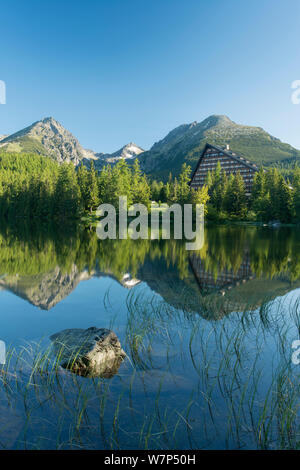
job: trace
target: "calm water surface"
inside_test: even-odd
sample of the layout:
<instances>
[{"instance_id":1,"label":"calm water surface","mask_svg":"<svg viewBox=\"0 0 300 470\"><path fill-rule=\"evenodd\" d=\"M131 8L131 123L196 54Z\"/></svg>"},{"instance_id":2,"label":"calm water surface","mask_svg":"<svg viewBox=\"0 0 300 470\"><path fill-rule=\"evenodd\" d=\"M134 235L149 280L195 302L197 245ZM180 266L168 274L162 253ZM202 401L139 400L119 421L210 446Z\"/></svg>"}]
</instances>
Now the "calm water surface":
<instances>
[{"instance_id":1,"label":"calm water surface","mask_svg":"<svg viewBox=\"0 0 300 470\"><path fill-rule=\"evenodd\" d=\"M17 230L2 224L0 231L0 276L1 340L6 344L7 356L1 373L0 414L0 445L4 448L75 449L80 448L103 449L126 449L147 448L154 449L299 448L299 366L292 364L292 342L299 338L300 312L300 230L293 228L270 229L266 227L206 227L205 244L199 252L186 252L184 243L172 241L98 241L94 229L76 231L65 228L50 230L23 226ZM127 357L111 377L83 378L63 369L45 374L42 366L32 367L40 360L50 344L50 335L68 328L88 328L92 326L112 329L118 337Z\"/></svg>"}]
</instances>

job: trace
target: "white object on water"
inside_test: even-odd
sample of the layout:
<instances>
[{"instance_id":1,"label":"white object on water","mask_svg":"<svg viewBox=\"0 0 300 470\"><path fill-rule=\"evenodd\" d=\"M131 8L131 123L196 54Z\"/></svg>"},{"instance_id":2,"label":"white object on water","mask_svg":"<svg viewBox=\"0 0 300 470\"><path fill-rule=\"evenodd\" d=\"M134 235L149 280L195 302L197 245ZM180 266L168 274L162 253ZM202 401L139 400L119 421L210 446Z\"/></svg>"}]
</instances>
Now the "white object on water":
<instances>
[{"instance_id":1,"label":"white object on water","mask_svg":"<svg viewBox=\"0 0 300 470\"><path fill-rule=\"evenodd\" d=\"M5 364L6 360L6 346L4 341L0 340L0 362L1 364Z\"/></svg>"}]
</instances>

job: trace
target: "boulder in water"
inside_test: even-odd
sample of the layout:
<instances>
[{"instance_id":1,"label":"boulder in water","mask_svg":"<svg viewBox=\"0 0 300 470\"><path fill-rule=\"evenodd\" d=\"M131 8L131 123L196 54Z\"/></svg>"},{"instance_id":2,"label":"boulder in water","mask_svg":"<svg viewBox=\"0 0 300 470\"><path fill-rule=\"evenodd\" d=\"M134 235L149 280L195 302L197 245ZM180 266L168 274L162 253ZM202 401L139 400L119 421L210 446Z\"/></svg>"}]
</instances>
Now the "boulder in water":
<instances>
[{"instance_id":1,"label":"boulder in water","mask_svg":"<svg viewBox=\"0 0 300 470\"><path fill-rule=\"evenodd\" d=\"M66 329L51 336L50 338L53 343L55 355L58 359L59 363L63 368L68 369L79 375L87 377L101 377L110 378L116 374L122 362L126 356L116 335L113 331L103 328L91 327L87 329Z\"/></svg>"}]
</instances>

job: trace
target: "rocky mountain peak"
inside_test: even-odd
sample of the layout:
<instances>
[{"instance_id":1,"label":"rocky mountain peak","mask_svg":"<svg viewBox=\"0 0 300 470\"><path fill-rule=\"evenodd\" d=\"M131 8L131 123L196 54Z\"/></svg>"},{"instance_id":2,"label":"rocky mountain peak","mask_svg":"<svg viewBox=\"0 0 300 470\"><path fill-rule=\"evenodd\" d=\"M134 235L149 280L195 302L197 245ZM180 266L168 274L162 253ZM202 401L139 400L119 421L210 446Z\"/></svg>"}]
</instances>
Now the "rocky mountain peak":
<instances>
[{"instance_id":1,"label":"rocky mountain peak","mask_svg":"<svg viewBox=\"0 0 300 470\"><path fill-rule=\"evenodd\" d=\"M130 160L135 158L139 155L144 152L144 150L133 142L130 142L117 151L111 154L104 154L99 158L104 159L106 163L116 163L119 159Z\"/></svg>"},{"instance_id":2,"label":"rocky mountain peak","mask_svg":"<svg viewBox=\"0 0 300 470\"><path fill-rule=\"evenodd\" d=\"M93 158L93 152L88 151L83 148L75 137L57 121L52 117L47 117L38 121L16 133L8 136L0 141L0 149L15 152L25 152L36 153L50 157L56 160L60 163L67 162L71 162L77 166L83 158Z\"/></svg>"},{"instance_id":3,"label":"rocky mountain peak","mask_svg":"<svg viewBox=\"0 0 300 470\"><path fill-rule=\"evenodd\" d=\"M185 162L194 168L206 143L209 143L223 147L228 143L234 152L254 162L259 165L262 164L267 166L287 159L289 163L294 162L300 158L300 152L287 144L283 143L259 127L250 126L238 124L225 115L212 114L201 122L195 121L189 124L184 124L177 127L171 131L161 140L153 145L149 151L145 152L139 156L142 169L153 176L160 178L167 179L170 172L176 176L180 173L182 164Z\"/></svg>"}]
</instances>

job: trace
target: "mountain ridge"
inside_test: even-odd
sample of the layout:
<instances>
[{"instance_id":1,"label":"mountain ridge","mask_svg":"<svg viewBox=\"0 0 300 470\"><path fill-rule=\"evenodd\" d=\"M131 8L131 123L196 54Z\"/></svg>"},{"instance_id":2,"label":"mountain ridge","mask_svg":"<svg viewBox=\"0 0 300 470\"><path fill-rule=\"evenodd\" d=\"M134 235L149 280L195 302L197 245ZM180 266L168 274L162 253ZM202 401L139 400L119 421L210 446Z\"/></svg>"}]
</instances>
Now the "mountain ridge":
<instances>
[{"instance_id":1,"label":"mountain ridge","mask_svg":"<svg viewBox=\"0 0 300 470\"><path fill-rule=\"evenodd\" d=\"M171 131L162 139L151 147L149 151L143 153L139 158L143 169L146 173L166 179L170 171L177 176L183 163L187 163L193 168L195 167L204 147L208 143L222 147L230 145L231 150L245 158L250 160L257 164L267 166L275 165L288 166L300 161L300 151L274 137L266 132L263 128L238 124L225 115L212 115L199 123L195 121L189 124L180 125Z\"/></svg>"},{"instance_id":2,"label":"mountain ridge","mask_svg":"<svg viewBox=\"0 0 300 470\"><path fill-rule=\"evenodd\" d=\"M115 165L118 161L123 160L130 163L132 161L137 157L145 151L133 142L130 142L117 151L110 154L109 153L105 154L95 154L99 157L95 163L96 169L100 170L103 166L108 164Z\"/></svg>"},{"instance_id":3,"label":"mountain ridge","mask_svg":"<svg viewBox=\"0 0 300 470\"><path fill-rule=\"evenodd\" d=\"M133 142L130 142L122 147L122 148L113 153L109 154L103 154L102 157L109 161L117 160L122 158L125 159L130 159L144 152L145 150L138 146Z\"/></svg>"},{"instance_id":4,"label":"mountain ridge","mask_svg":"<svg viewBox=\"0 0 300 470\"><path fill-rule=\"evenodd\" d=\"M97 153L92 150L83 148L75 136L52 117L45 117L40 120L35 122L21 130L9 135L0 135L0 151L15 152L22 152L35 153L53 158L60 163L67 162L71 162L76 166L83 162L86 166L90 166L91 161L93 160L96 168L101 169L103 165L108 163L115 164L118 160L122 159L126 160L133 159L145 150L131 142L125 145L120 149L113 153Z\"/></svg>"},{"instance_id":5,"label":"mountain ridge","mask_svg":"<svg viewBox=\"0 0 300 470\"><path fill-rule=\"evenodd\" d=\"M228 144L231 150L259 165L270 166L274 165L284 168L292 168L295 163L300 163L300 151L266 132L263 128L238 124L231 120L228 116L214 114L199 122L195 121L177 126L162 139L154 143L150 149L146 151L133 142L128 143L114 153L98 153L84 148L75 136L52 117L46 117L17 132L7 136L0 136L0 151L36 153L50 157L60 163L71 162L77 167L81 162L89 168L92 160L99 171L106 164L116 164L121 158L131 164L137 157L140 162L142 168L148 175L162 179L166 179L171 171L174 177L179 174L183 162L188 164L194 169L206 143L212 144L221 147Z\"/></svg>"}]
</instances>

